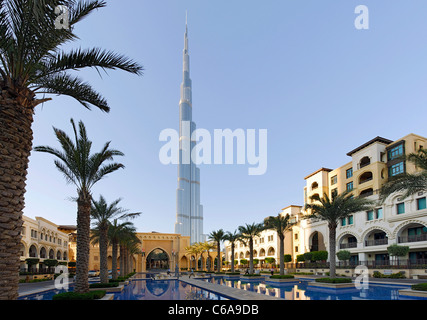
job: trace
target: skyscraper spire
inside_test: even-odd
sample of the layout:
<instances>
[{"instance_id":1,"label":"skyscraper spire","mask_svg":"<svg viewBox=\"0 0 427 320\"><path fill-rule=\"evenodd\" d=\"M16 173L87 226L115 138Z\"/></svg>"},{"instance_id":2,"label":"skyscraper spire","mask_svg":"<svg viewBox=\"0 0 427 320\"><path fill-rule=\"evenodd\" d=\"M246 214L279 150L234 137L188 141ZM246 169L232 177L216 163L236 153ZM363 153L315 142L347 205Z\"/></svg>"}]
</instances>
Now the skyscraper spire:
<instances>
[{"instance_id":1,"label":"skyscraper spire","mask_svg":"<svg viewBox=\"0 0 427 320\"><path fill-rule=\"evenodd\" d=\"M200 203L200 170L191 159L190 154L192 149L196 143L191 137L193 132L196 128L196 124L192 120L192 83L190 77L190 67L188 45L188 37L187 14L186 12L186 25L184 37L183 64L183 80L181 84L181 92L179 106L179 126L180 130L179 143L178 184L177 191L177 200L175 232L184 236L190 236L190 244L203 241L203 207Z\"/></svg>"}]
</instances>

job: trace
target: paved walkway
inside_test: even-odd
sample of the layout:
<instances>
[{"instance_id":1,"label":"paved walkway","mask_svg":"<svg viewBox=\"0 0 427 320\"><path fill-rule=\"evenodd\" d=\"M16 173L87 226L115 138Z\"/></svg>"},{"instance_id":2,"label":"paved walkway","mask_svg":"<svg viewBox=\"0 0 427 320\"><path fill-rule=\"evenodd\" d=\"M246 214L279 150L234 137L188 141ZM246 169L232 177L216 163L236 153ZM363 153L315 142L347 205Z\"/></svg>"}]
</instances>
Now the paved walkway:
<instances>
[{"instance_id":1,"label":"paved walkway","mask_svg":"<svg viewBox=\"0 0 427 320\"><path fill-rule=\"evenodd\" d=\"M284 300L284 299L257 293L255 292L240 289L212 283L206 282L202 280L195 278L190 278L186 275L180 277L180 280L195 286L220 294L233 299L242 300Z\"/></svg>"}]
</instances>

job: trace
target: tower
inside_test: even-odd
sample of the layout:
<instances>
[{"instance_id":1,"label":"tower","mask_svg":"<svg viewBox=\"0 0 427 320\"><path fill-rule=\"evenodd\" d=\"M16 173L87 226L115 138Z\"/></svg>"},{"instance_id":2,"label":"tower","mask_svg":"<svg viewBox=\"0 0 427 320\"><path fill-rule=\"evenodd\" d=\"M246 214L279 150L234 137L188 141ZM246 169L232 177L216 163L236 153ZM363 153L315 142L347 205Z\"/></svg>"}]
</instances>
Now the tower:
<instances>
[{"instance_id":1,"label":"tower","mask_svg":"<svg viewBox=\"0 0 427 320\"><path fill-rule=\"evenodd\" d=\"M175 232L184 236L190 236L190 244L203 241L203 207L200 203L200 169L196 166L191 157L191 152L196 142L191 139L192 134L196 128L196 124L192 121L192 83L190 77L190 66L188 46L188 37L187 16L184 38L183 63L183 79L180 92L179 113L179 152L178 175L178 183L177 192Z\"/></svg>"}]
</instances>

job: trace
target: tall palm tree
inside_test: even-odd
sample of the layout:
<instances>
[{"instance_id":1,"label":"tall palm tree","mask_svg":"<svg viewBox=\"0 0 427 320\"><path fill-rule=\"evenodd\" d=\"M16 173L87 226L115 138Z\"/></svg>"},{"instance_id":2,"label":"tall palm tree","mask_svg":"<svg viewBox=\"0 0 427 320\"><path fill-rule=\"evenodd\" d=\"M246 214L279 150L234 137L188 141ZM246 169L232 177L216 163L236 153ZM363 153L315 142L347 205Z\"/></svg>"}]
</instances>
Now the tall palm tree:
<instances>
[{"instance_id":1,"label":"tall palm tree","mask_svg":"<svg viewBox=\"0 0 427 320\"><path fill-rule=\"evenodd\" d=\"M402 160L406 160L414 164L418 170L414 173L403 173L391 178L382 186L380 190L380 194L379 198L381 202L385 201L387 197L396 192L403 192L402 197L406 198L418 192L427 190L427 149L420 149L415 153L411 153L405 156L400 157Z\"/></svg>"},{"instance_id":2,"label":"tall palm tree","mask_svg":"<svg viewBox=\"0 0 427 320\"><path fill-rule=\"evenodd\" d=\"M223 229L219 229L219 230L211 232L208 237L209 239L210 240L215 242L217 247L217 272L221 272L222 268L221 248L221 243L224 239L224 237L225 233Z\"/></svg>"},{"instance_id":3,"label":"tall palm tree","mask_svg":"<svg viewBox=\"0 0 427 320\"><path fill-rule=\"evenodd\" d=\"M98 9L105 7L106 1L52 0L1 0L0 5L0 151L0 167L2 198L0 205L0 250L2 257L0 264L0 299L16 299L18 295L18 276L21 239L22 213L25 203L24 198L27 172L33 137L32 126L34 114L37 106L52 99L51 94L72 97L88 109L93 105L103 111L108 112L110 108L105 98L82 79L69 71L92 67L98 70L111 70L118 69L138 75L142 74L142 66L119 54L98 48L63 51L64 45L79 39L74 32L76 24ZM55 9L61 5L69 9L68 28L55 29L54 22L59 19Z\"/></svg>"},{"instance_id":4,"label":"tall palm tree","mask_svg":"<svg viewBox=\"0 0 427 320\"><path fill-rule=\"evenodd\" d=\"M36 151L48 153L54 155L57 159L53 162L57 168L64 176L67 182L74 184L77 188L77 240L76 277L75 292L84 293L89 291L88 277L90 234L90 224L92 193L92 189L95 184L107 175L119 169L125 167L120 163L105 163L108 161L112 161L115 156L123 156L122 152L109 148L110 142L106 143L100 152L91 154L92 143L88 138L84 124L80 120L78 131L72 118L71 121L75 137L75 142L62 130L54 128L55 134L62 148L62 151L48 146L41 146L35 147Z\"/></svg>"},{"instance_id":5,"label":"tall palm tree","mask_svg":"<svg viewBox=\"0 0 427 320\"><path fill-rule=\"evenodd\" d=\"M245 245L249 245L250 258L249 265L249 273L252 274L254 273L253 256L253 250L254 238L259 237L261 233L264 229L264 227L262 223L254 223L250 224L246 224L243 226L239 226L238 229L241 236L240 235L239 241L245 244Z\"/></svg>"},{"instance_id":6,"label":"tall palm tree","mask_svg":"<svg viewBox=\"0 0 427 320\"><path fill-rule=\"evenodd\" d=\"M134 226L132 222L126 221L119 223L118 219L114 219L111 223L108 230L108 237L112 247L112 279L114 280L118 278L117 269L118 251L121 237L124 233L131 232L136 232L136 228Z\"/></svg>"},{"instance_id":7,"label":"tall palm tree","mask_svg":"<svg viewBox=\"0 0 427 320\"><path fill-rule=\"evenodd\" d=\"M108 283L108 262L107 255L109 243L108 232L110 224L110 220L115 218L120 219L125 219L134 218L140 215L142 212L129 213L128 210L122 208L118 206L121 200L122 199L118 199L109 204L106 201L104 197L100 194L99 200L92 200L92 204L91 215L92 219L95 220L94 225L98 231L99 237L100 263L100 279L101 283Z\"/></svg>"},{"instance_id":8,"label":"tall palm tree","mask_svg":"<svg viewBox=\"0 0 427 320\"><path fill-rule=\"evenodd\" d=\"M195 243L185 248L185 250L190 257L190 262L193 255L195 258L195 270L198 270L198 259L199 255L201 255L204 249L203 248L199 243Z\"/></svg>"},{"instance_id":9,"label":"tall palm tree","mask_svg":"<svg viewBox=\"0 0 427 320\"><path fill-rule=\"evenodd\" d=\"M120 275L123 277L130 273L130 254L129 249L136 243L141 243L137 236L133 228L125 228L120 234L119 244L120 256Z\"/></svg>"},{"instance_id":10,"label":"tall palm tree","mask_svg":"<svg viewBox=\"0 0 427 320\"><path fill-rule=\"evenodd\" d=\"M336 274L336 229L340 221L345 218L360 211L365 211L371 209L375 202L363 197L354 197L348 190L340 194L334 194L330 200L326 192L321 199L317 194L309 198L313 201L313 203L307 204L305 208L311 210L311 213L304 218L312 218L322 220L328 222L329 236L329 251L330 273L330 277L334 278Z\"/></svg>"},{"instance_id":11,"label":"tall palm tree","mask_svg":"<svg viewBox=\"0 0 427 320\"><path fill-rule=\"evenodd\" d=\"M284 243L285 235L287 231L291 230L294 224L290 222L290 214L282 215L280 213L276 216L271 216L267 217L264 221L264 225L266 229L274 230L277 232L279 239L280 271L280 275L284 275Z\"/></svg>"},{"instance_id":12,"label":"tall palm tree","mask_svg":"<svg viewBox=\"0 0 427 320\"><path fill-rule=\"evenodd\" d=\"M142 254L140 243L141 245L141 243L140 239L135 235L137 234L133 234L134 236L129 238L126 243L126 257L128 262L127 263L126 275L134 271L133 259L134 255L141 254Z\"/></svg>"},{"instance_id":13,"label":"tall palm tree","mask_svg":"<svg viewBox=\"0 0 427 320\"><path fill-rule=\"evenodd\" d=\"M235 248L236 242L240 239L241 235L235 230L233 233L229 231L227 231L224 237L224 240L229 241L231 246L231 271L233 274L235 269L234 260L235 260L234 256L235 252Z\"/></svg>"}]
</instances>

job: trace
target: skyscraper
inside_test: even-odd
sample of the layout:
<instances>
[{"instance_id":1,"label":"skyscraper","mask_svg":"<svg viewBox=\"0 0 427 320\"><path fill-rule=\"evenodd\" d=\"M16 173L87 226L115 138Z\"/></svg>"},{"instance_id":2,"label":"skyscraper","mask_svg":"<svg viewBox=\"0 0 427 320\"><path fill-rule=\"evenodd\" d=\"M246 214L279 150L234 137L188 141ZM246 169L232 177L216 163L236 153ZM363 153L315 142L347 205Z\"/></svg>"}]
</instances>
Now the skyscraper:
<instances>
[{"instance_id":1,"label":"skyscraper","mask_svg":"<svg viewBox=\"0 0 427 320\"><path fill-rule=\"evenodd\" d=\"M194 160L190 155L195 143L191 138L192 134L196 128L196 124L192 120L192 85L190 77L190 66L188 46L188 35L187 18L184 39L183 62L183 80L181 86L179 108L179 153L178 178L175 232L184 236L190 236L190 244L197 242L204 241L203 236L203 207L200 203L200 170L193 161Z\"/></svg>"}]
</instances>

